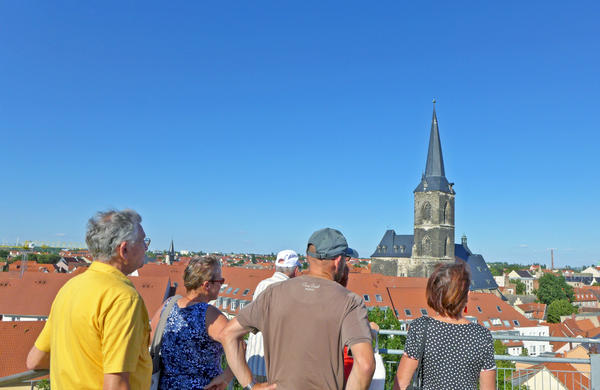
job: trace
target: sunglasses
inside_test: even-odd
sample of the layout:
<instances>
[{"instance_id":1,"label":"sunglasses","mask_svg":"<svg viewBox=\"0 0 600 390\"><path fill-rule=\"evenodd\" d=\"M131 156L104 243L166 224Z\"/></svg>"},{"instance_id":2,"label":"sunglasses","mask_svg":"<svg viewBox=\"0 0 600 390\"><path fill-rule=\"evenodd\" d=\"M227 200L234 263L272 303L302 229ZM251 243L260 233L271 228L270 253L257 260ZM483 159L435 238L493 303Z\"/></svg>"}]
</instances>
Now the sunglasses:
<instances>
[{"instance_id":1,"label":"sunglasses","mask_svg":"<svg viewBox=\"0 0 600 390\"><path fill-rule=\"evenodd\" d=\"M225 281L225 279L223 278L219 279L214 279L208 280L208 282L215 283L223 284Z\"/></svg>"}]
</instances>

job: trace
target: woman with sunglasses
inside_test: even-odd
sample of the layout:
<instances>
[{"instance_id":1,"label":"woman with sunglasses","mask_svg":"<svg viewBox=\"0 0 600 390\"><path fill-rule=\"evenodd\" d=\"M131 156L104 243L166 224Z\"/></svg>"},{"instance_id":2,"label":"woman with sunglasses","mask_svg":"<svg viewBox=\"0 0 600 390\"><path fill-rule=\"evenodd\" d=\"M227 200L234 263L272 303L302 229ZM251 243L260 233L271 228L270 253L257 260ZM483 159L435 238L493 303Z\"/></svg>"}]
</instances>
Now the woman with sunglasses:
<instances>
[{"instance_id":1,"label":"woman with sunglasses","mask_svg":"<svg viewBox=\"0 0 600 390\"><path fill-rule=\"evenodd\" d=\"M217 298L223 281L219 259L214 256L194 257L185 269L183 277L186 293L171 308L164 330L160 352L161 370L159 389L224 389L234 377L229 368L222 372L221 365L223 350L219 337L228 320L218 309L207 303ZM166 307L166 303L156 313L152 322L153 333L156 328L162 311Z\"/></svg>"}]
</instances>

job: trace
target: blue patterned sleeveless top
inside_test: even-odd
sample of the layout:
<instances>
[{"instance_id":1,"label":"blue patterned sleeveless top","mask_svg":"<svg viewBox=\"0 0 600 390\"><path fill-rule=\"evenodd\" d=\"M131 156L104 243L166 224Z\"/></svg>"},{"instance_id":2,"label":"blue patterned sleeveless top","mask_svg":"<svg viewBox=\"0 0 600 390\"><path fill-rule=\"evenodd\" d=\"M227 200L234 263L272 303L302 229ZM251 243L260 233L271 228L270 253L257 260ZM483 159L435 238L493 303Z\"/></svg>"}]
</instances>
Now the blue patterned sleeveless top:
<instances>
[{"instance_id":1,"label":"blue patterned sleeveless top","mask_svg":"<svg viewBox=\"0 0 600 390\"><path fill-rule=\"evenodd\" d=\"M161 348L161 364L162 368L159 389L195 389L202 388L214 378L222 373L221 364L221 359L223 352L223 348L221 344L215 341L208 335L205 323L206 312L208 303L198 303L185 308L179 308L176 303L169 314L164 331Z\"/></svg>"}]
</instances>

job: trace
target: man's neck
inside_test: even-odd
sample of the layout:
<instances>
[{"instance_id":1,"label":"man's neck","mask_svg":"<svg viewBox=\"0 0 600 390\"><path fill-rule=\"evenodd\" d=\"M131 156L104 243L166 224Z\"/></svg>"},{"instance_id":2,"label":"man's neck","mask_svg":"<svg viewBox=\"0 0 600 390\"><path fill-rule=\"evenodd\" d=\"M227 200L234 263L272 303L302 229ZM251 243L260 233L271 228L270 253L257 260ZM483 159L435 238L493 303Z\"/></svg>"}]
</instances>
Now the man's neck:
<instances>
[{"instance_id":1,"label":"man's neck","mask_svg":"<svg viewBox=\"0 0 600 390\"><path fill-rule=\"evenodd\" d=\"M95 260L102 263L112 266L118 270L125 275L127 275L134 271L129 271L123 262L118 259L114 258L112 258L108 260Z\"/></svg>"},{"instance_id":2,"label":"man's neck","mask_svg":"<svg viewBox=\"0 0 600 390\"><path fill-rule=\"evenodd\" d=\"M331 273L320 271L308 271L310 272L306 275L308 276L320 278L329 280L334 281L334 275Z\"/></svg>"}]
</instances>

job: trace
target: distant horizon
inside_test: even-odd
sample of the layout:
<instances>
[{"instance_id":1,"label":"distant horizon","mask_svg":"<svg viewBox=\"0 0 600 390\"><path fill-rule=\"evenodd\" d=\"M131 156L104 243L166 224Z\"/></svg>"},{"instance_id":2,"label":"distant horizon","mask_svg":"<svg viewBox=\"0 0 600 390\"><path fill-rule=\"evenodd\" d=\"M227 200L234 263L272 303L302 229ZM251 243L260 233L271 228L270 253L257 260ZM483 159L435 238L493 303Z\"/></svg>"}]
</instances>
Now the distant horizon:
<instances>
[{"instance_id":1,"label":"distant horizon","mask_svg":"<svg viewBox=\"0 0 600 390\"><path fill-rule=\"evenodd\" d=\"M168 247L171 239L181 248L269 254L287 248L305 248L309 234L323 227L338 228L363 258L371 256L387 228L399 234L413 234L413 193L425 168L433 98L437 99L436 107L447 180L455 183L455 243L466 233L470 249L490 262L550 264L550 248L555 248L555 264L577 266L600 262L597 223L600 213L595 194L600 192L597 152L600 136L595 114L600 106L600 41L596 30L600 3L586 0L575 3L475 3L465 6L441 2L408 4L386 1L368 4L340 2L284 4L270 0L258 4L188 3L0 3L2 61L0 111L4 147L0 156L4 187L0 196L0 243L28 239L48 242L83 243L87 221L97 210L132 208L142 215L144 229L156 247Z\"/></svg>"}]
</instances>

